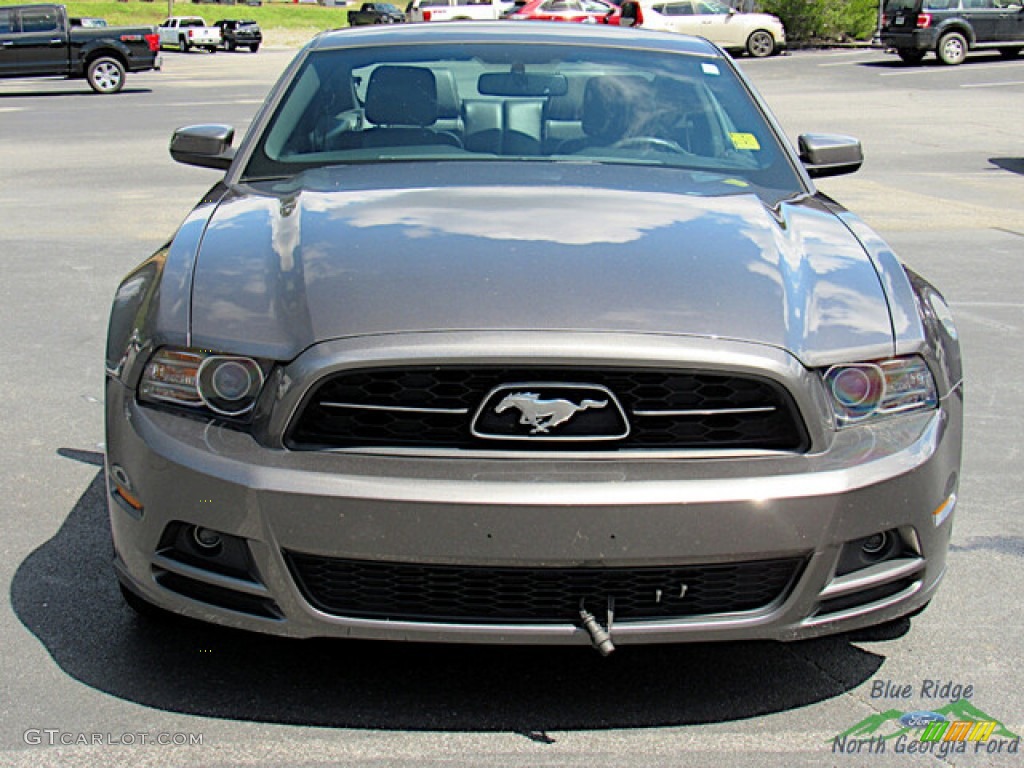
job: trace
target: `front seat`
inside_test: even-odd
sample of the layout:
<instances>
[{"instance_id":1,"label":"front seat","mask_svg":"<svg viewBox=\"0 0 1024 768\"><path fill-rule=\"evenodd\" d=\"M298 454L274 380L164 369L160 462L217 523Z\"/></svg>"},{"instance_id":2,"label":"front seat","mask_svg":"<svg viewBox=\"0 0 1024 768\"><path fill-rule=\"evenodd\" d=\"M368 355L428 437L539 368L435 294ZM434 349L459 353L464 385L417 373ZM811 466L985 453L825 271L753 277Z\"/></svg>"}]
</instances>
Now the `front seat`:
<instances>
[{"instance_id":1,"label":"front seat","mask_svg":"<svg viewBox=\"0 0 1024 768\"><path fill-rule=\"evenodd\" d=\"M372 72L368 83L364 108L366 119L375 126L362 134L362 147L394 146L398 147L436 144L462 146L457 135L432 128L438 117L437 83L433 72L426 67L396 66L380 66Z\"/></svg>"}]
</instances>

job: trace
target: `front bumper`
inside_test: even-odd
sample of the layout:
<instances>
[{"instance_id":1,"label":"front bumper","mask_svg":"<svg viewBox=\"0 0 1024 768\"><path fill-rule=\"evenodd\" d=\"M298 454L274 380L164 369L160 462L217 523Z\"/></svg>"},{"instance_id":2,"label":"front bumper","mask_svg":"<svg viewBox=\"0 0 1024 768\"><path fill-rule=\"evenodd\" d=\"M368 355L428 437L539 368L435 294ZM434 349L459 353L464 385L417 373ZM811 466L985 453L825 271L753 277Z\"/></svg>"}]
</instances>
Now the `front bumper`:
<instances>
[{"instance_id":1,"label":"front bumper","mask_svg":"<svg viewBox=\"0 0 1024 768\"><path fill-rule=\"evenodd\" d=\"M407 615L366 617L318 609L287 564L294 553L323 560L443 569L454 567L494 570L700 568L791 559L801 564L778 597L750 610L615 622L610 635L620 644L765 638L789 640L868 626L910 613L929 601L943 575L953 516L932 514L955 494L959 471L961 406L958 394L946 399L939 410L842 431L808 453L749 456L534 456L385 455L348 452L295 452L262 444L244 432L137 405L133 391L114 379L107 380L108 478L129 482L143 509L135 510L107 488L119 579L144 599L175 612L226 625L293 637L320 636L455 642L585 644L592 642L572 612L538 621L437 620ZM208 528L242 540L252 567L241 576L168 555L168 529L175 524ZM898 557L836 577L845 544L884 531L898 531L906 545ZM606 622L604 594L586 594L590 610ZM298 375L311 363L301 359L288 368Z\"/></svg>"}]
</instances>

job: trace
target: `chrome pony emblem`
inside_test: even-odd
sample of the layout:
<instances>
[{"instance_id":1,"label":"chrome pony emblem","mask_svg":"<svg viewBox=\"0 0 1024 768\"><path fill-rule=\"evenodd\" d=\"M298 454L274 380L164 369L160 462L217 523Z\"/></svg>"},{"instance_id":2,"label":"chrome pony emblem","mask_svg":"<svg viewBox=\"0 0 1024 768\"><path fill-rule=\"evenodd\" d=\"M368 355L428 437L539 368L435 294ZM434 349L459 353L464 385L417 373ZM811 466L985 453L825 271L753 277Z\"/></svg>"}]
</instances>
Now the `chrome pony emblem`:
<instances>
[{"instance_id":1,"label":"chrome pony emblem","mask_svg":"<svg viewBox=\"0 0 1024 768\"><path fill-rule=\"evenodd\" d=\"M521 382L501 385L492 390L481 402L472 422L472 435L487 440L549 442L585 442L621 440L629 435L630 429L624 410L615 396L607 387L591 384L544 382Z\"/></svg>"},{"instance_id":2,"label":"chrome pony emblem","mask_svg":"<svg viewBox=\"0 0 1024 768\"><path fill-rule=\"evenodd\" d=\"M543 400L537 393L521 392L508 395L494 408L495 413L500 414L513 407L521 411L520 424L532 426L531 434L546 433L551 429L567 422L580 411L605 408L608 404L608 400L583 399L578 405L566 399Z\"/></svg>"}]
</instances>

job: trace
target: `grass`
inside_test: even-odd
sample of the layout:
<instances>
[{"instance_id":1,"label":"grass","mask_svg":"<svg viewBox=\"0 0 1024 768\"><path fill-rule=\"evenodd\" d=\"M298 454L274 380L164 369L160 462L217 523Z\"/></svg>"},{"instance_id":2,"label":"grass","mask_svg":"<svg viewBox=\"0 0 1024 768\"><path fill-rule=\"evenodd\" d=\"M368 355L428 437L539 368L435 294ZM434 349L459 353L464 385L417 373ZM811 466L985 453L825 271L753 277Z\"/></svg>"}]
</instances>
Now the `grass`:
<instances>
[{"instance_id":1,"label":"grass","mask_svg":"<svg viewBox=\"0 0 1024 768\"><path fill-rule=\"evenodd\" d=\"M168 0L156 0L149 2L138 0L73 0L65 3L70 16L102 17L112 25L157 25L169 15L201 16L209 23L221 18L254 19L264 31L285 31L313 35L323 30L347 26L346 8L342 2L336 7L322 6L310 3L264 2L263 6L198 4L181 0L173 1L173 10L170 14Z\"/></svg>"}]
</instances>

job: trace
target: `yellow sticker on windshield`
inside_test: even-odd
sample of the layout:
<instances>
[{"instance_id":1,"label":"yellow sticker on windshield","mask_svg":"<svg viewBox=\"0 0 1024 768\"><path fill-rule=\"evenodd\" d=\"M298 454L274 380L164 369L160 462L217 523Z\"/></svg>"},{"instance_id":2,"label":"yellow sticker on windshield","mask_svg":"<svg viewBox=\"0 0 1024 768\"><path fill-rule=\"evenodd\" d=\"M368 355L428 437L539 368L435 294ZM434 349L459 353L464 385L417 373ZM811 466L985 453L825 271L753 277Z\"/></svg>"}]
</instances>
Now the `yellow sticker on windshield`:
<instances>
[{"instance_id":1,"label":"yellow sticker on windshield","mask_svg":"<svg viewBox=\"0 0 1024 768\"><path fill-rule=\"evenodd\" d=\"M747 133L732 132L729 135L735 148L739 150L749 150L756 151L761 148L757 139L753 134Z\"/></svg>"},{"instance_id":2,"label":"yellow sticker on windshield","mask_svg":"<svg viewBox=\"0 0 1024 768\"><path fill-rule=\"evenodd\" d=\"M738 187L745 188L749 187L748 183L742 180L732 178L728 179L724 179L723 183Z\"/></svg>"}]
</instances>

